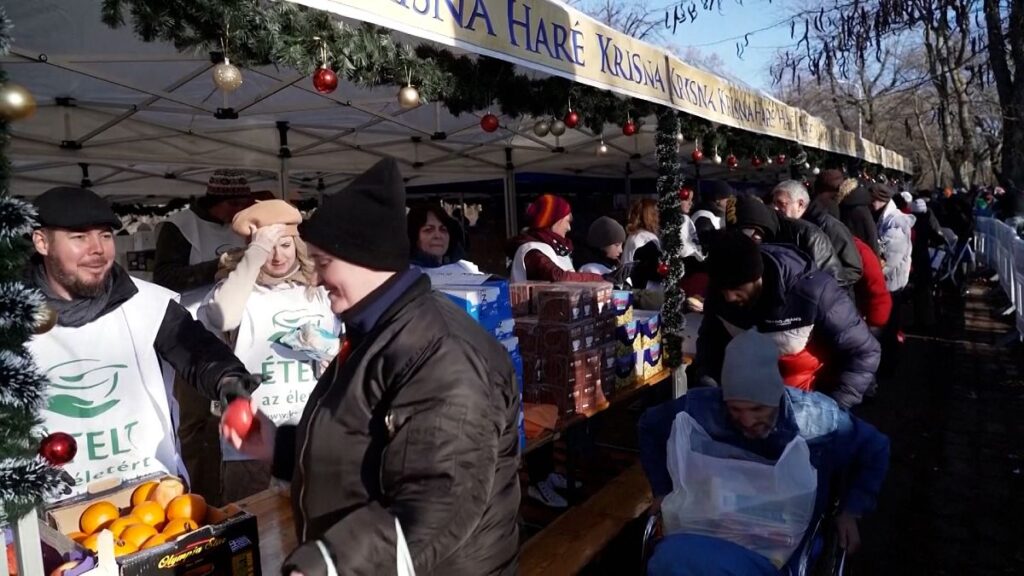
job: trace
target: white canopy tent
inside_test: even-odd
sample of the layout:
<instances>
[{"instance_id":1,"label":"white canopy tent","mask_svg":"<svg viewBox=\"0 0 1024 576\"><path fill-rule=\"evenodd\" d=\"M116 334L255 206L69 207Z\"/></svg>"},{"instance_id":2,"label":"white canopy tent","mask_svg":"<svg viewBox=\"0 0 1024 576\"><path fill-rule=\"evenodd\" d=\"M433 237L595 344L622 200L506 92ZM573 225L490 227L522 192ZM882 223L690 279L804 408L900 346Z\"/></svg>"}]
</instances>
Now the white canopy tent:
<instances>
[{"instance_id":1,"label":"white canopy tent","mask_svg":"<svg viewBox=\"0 0 1024 576\"><path fill-rule=\"evenodd\" d=\"M537 137L531 130L536 119L501 117L502 128L490 135L479 128L479 114L454 117L436 102L405 111L398 106L393 87L368 90L343 83L332 95L317 94L308 75L272 67L243 70L245 81L239 90L227 96L216 90L209 75L213 65L207 54L181 54L170 44L141 42L127 29L112 30L100 22L100 0L38 0L9 6L8 13L15 26L12 53L2 61L12 80L31 90L40 106L34 117L12 125L13 193L31 197L55 185L78 185L86 180L99 194L121 203L201 195L209 172L219 167L250 168L254 187L293 197L331 193L383 156L397 157L411 185L504 178L514 189L514 171L621 178L656 176L652 117L636 137L627 137L610 125L603 138L609 152L597 154L602 136L582 128L567 131L563 137ZM776 180L781 171L753 172L755 179ZM235 119L218 118L218 109L231 107L238 115ZM724 166L705 166L705 177L725 172ZM680 151L688 157L692 143ZM405 37L414 46L423 40Z\"/></svg>"}]
</instances>

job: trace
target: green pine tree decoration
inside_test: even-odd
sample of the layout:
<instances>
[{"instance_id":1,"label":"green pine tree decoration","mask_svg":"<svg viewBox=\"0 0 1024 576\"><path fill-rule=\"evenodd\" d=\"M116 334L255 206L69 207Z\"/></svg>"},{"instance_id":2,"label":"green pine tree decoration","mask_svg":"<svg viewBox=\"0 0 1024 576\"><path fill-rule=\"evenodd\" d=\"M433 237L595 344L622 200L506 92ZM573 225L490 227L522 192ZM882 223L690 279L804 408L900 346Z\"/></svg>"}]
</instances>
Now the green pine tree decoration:
<instances>
[{"instance_id":1,"label":"green pine tree decoration","mask_svg":"<svg viewBox=\"0 0 1024 576\"><path fill-rule=\"evenodd\" d=\"M655 137L658 172L656 187L659 197L659 209L661 233L662 262L667 265L667 274L663 281L665 300L662 311L663 362L667 369L675 369L683 364L682 350L683 332L685 325L684 305L685 294L679 286L685 272L682 254L682 242L681 229L683 222L679 192L682 182L677 140L676 136L680 129L679 115L669 108L659 108L657 112L658 123Z\"/></svg>"},{"instance_id":2,"label":"green pine tree decoration","mask_svg":"<svg viewBox=\"0 0 1024 576\"><path fill-rule=\"evenodd\" d=\"M11 197L9 188L10 166L7 156L10 135L8 122L0 118L0 525L15 521L40 504L47 495L59 493L64 486L60 471L38 456L40 423L39 410L44 406L47 380L35 364L25 346L37 329L46 313L42 294L22 281L31 249L28 237L35 225L35 211L31 205ZM10 23L0 5L0 54L7 55L10 45ZM0 86L7 82L6 72L0 68Z\"/></svg>"}]
</instances>

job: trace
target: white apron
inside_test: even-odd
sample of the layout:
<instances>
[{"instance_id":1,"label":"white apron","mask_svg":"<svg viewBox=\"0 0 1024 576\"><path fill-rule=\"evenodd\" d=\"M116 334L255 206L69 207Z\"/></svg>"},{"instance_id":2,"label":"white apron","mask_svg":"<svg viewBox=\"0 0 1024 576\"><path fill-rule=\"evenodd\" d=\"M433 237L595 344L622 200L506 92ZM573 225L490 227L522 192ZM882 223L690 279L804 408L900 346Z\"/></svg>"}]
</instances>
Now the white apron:
<instances>
[{"instance_id":1,"label":"white apron","mask_svg":"<svg viewBox=\"0 0 1024 576\"><path fill-rule=\"evenodd\" d=\"M658 236L646 230L640 230L628 237L623 247L622 260L623 265L630 264L635 261L635 252L639 249L651 242L654 242L660 250L660 240Z\"/></svg>"},{"instance_id":2,"label":"white apron","mask_svg":"<svg viewBox=\"0 0 1024 576\"><path fill-rule=\"evenodd\" d=\"M189 264L193 265L217 259L224 253L233 248L245 248L245 240L239 235L234 233L229 225L223 225L203 220L193 210L189 209L175 213L167 221L174 224L191 245ZM210 290L212 286L204 286L181 293L181 303L195 318L199 307Z\"/></svg>"},{"instance_id":3,"label":"white apron","mask_svg":"<svg viewBox=\"0 0 1024 576\"><path fill-rule=\"evenodd\" d=\"M307 399L317 382L317 362L306 355L274 342L280 336L312 321L324 329L336 335L340 333L341 323L331 310L327 295L322 289L318 289L313 300L306 299L306 286L294 285L273 290L257 285L249 297L236 337L234 352L250 373L264 375L265 381L251 394L259 403L260 408L276 425L297 423L302 414ZM223 458L227 461L248 459L222 441Z\"/></svg>"},{"instance_id":4,"label":"white apron","mask_svg":"<svg viewBox=\"0 0 1024 576\"><path fill-rule=\"evenodd\" d=\"M706 218L710 220L716 230L721 230L723 226L722 218L719 216L708 210L699 210L692 215L692 219L694 223L701 218Z\"/></svg>"},{"instance_id":5,"label":"white apron","mask_svg":"<svg viewBox=\"0 0 1024 576\"><path fill-rule=\"evenodd\" d=\"M560 257L550 245L542 242L528 242L519 247L514 256L512 265L511 276L511 282L524 282L528 280L525 265L525 256L531 251L535 250L539 251L543 254L562 270L569 272L575 271L571 257L568 255Z\"/></svg>"},{"instance_id":6,"label":"white apron","mask_svg":"<svg viewBox=\"0 0 1024 576\"><path fill-rule=\"evenodd\" d=\"M179 455L177 436L177 408L171 389L174 372L157 355L154 345L168 302L176 298L175 293L133 277L139 292L119 307L85 326L73 328L59 326L30 340L28 347L36 363L49 379L47 407L41 411L42 425L47 432L65 432L75 437L78 444L77 456L63 468L76 480L71 496L83 493L89 483L113 476L127 480L158 472L188 477Z\"/></svg>"}]
</instances>

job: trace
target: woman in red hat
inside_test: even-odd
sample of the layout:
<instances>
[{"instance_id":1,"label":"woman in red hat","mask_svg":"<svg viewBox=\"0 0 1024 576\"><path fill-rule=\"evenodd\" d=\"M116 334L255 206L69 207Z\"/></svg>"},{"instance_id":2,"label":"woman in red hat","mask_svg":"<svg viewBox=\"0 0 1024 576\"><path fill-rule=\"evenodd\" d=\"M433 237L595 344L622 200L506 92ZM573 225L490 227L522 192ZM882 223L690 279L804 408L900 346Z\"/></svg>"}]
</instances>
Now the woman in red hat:
<instances>
[{"instance_id":1,"label":"woman in red hat","mask_svg":"<svg viewBox=\"0 0 1024 576\"><path fill-rule=\"evenodd\" d=\"M512 240L509 251L512 261L510 277L513 282L534 281L565 282L599 282L604 280L600 275L576 272L572 260L573 245L566 235L571 230L572 218L571 206L565 199L551 194L545 194L536 199L527 209L526 214L529 221L529 229Z\"/></svg>"}]
</instances>

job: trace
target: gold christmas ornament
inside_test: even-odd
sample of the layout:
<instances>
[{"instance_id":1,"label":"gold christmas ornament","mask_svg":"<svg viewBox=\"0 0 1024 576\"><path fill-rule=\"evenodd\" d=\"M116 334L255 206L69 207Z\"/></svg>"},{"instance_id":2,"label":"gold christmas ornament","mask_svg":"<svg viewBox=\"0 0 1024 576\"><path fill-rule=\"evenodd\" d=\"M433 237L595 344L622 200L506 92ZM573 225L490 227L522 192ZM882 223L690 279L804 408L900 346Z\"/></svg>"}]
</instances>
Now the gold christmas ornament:
<instances>
[{"instance_id":1,"label":"gold christmas ornament","mask_svg":"<svg viewBox=\"0 0 1024 576\"><path fill-rule=\"evenodd\" d=\"M58 318L57 312L52 308L46 304L42 304L37 310L35 314L35 328L34 333L37 335L45 334L49 331L56 325Z\"/></svg>"},{"instance_id":2,"label":"gold christmas ornament","mask_svg":"<svg viewBox=\"0 0 1024 576\"><path fill-rule=\"evenodd\" d=\"M225 57L225 61L213 67L213 80L215 85L220 89L228 93L232 92L239 88L243 82L242 74L239 68L233 65Z\"/></svg>"},{"instance_id":3,"label":"gold christmas ornament","mask_svg":"<svg viewBox=\"0 0 1024 576\"><path fill-rule=\"evenodd\" d=\"M420 105L420 96L418 91L413 85L406 85L400 89L397 97L400 106L404 109L411 109Z\"/></svg>"},{"instance_id":4,"label":"gold christmas ornament","mask_svg":"<svg viewBox=\"0 0 1024 576\"><path fill-rule=\"evenodd\" d=\"M24 119L33 115L37 107L36 102L30 92L22 86L9 82L0 86L0 117L9 122Z\"/></svg>"}]
</instances>

